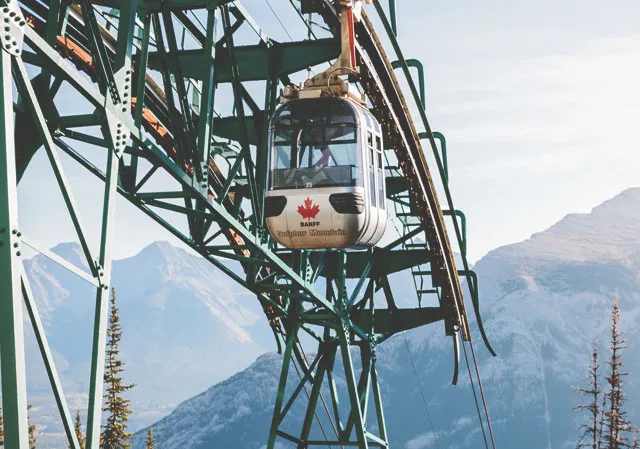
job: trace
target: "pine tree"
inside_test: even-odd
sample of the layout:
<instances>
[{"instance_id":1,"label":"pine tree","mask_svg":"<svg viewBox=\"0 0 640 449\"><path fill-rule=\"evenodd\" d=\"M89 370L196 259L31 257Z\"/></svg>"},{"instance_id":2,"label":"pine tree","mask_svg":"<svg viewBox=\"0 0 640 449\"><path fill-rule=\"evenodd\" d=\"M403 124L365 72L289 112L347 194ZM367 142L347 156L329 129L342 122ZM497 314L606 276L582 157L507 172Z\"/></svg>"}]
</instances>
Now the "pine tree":
<instances>
[{"instance_id":1,"label":"pine tree","mask_svg":"<svg viewBox=\"0 0 640 449\"><path fill-rule=\"evenodd\" d=\"M79 444L79 448L81 449L85 449L86 441L86 439L83 433L82 429L82 425L80 411L78 410L76 411L75 420L75 425L74 427L76 436Z\"/></svg>"},{"instance_id":2,"label":"pine tree","mask_svg":"<svg viewBox=\"0 0 640 449\"><path fill-rule=\"evenodd\" d=\"M606 394L602 394L602 404L600 410L598 421L598 442L599 448L605 448L607 447L604 440L604 434L605 412L607 409L607 398Z\"/></svg>"},{"instance_id":3,"label":"pine tree","mask_svg":"<svg viewBox=\"0 0 640 449\"><path fill-rule=\"evenodd\" d=\"M120 325L119 310L116 305L116 298L115 289L112 289L111 302L111 311L107 336L106 364L104 378L105 386L105 404L102 410L108 413L106 421L101 436L101 449L129 449L131 446L130 441L133 435L127 432L128 417L132 412L130 408L130 400L124 399L123 393L135 386L124 384L122 376L125 364L119 359L119 344L122 337L122 329Z\"/></svg>"},{"instance_id":4,"label":"pine tree","mask_svg":"<svg viewBox=\"0 0 640 449\"><path fill-rule=\"evenodd\" d=\"M614 449L631 448L634 443L630 441L629 434L634 432L633 426L626 416L625 404L626 398L623 387L625 378L629 374L621 370L624 365L622 361L622 351L627 348L623 333L619 329L620 312L617 295L614 299L611 321L609 348L611 352L611 357L608 361L609 373L606 379L609 386L609 391L605 393L608 404L607 408L604 412L604 420L603 439L606 449Z\"/></svg>"},{"instance_id":5,"label":"pine tree","mask_svg":"<svg viewBox=\"0 0 640 449\"><path fill-rule=\"evenodd\" d=\"M588 373L587 377L588 381L586 388L575 387L573 389L589 399L589 404L581 404L575 407L574 410L586 411L588 416L587 423L581 425L582 434L576 448L578 449L585 448L600 449L601 432L599 427L599 423L601 416L601 411L599 399L601 392L601 386L599 378L599 366L598 341L592 341L592 358L591 363L587 365Z\"/></svg>"},{"instance_id":6,"label":"pine tree","mask_svg":"<svg viewBox=\"0 0 640 449\"><path fill-rule=\"evenodd\" d=\"M36 426L31 420L30 416L28 414L28 439L29 449L36 449ZM28 409L29 411L32 407L29 403L28 405Z\"/></svg>"},{"instance_id":7,"label":"pine tree","mask_svg":"<svg viewBox=\"0 0 640 449\"><path fill-rule=\"evenodd\" d=\"M36 449L36 425L30 421L30 417L28 417L28 439L29 449ZM0 449L4 449L4 432L3 423L2 408L0 408ZM31 410L31 405L28 405L28 410Z\"/></svg>"},{"instance_id":8,"label":"pine tree","mask_svg":"<svg viewBox=\"0 0 640 449\"><path fill-rule=\"evenodd\" d=\"M152 429L153 428L149 427L145 443L146 443L145 449L155 449L155 441L153 435Z\"/></svg>"}]
</instances>

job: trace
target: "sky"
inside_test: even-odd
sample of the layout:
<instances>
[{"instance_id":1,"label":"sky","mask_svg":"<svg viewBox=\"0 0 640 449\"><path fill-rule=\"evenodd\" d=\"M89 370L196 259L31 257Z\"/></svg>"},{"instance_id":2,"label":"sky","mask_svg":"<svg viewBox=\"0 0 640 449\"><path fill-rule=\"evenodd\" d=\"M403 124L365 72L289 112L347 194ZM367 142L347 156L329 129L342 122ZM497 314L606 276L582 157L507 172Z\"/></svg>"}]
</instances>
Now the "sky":
<instances>
[{"instance_id":1,"label":"sky","mask_svg":"<svg viewBox=\"0 0 640 449\"><path fill-rule=\"evenodd\" d=\"M468 256L474 262L493 248L528 238L532 234L543 230L570 213L585 212L625 189L640 185L640 155L636 132L640 115L640 28L636 25L640 12L639 2L622 0L606 3L590 0L540 1L536 2L451 0L446 2L406 0L397 3L398 39L405 57L421 59L426 73L426 108L431 127L447 136L450 184L455 207L464 211L468 221ZM43 151L38 152L19 188L21 228L45 248L73 238L69 220L60 211L61 203ZM120 197L117 206L114 257L120 258L132 255L154 240L172 240L165 231ZM287 32L297 39L304 39L304 31L286 0L269 0L284 28L276 19L265 0L245 0L245 5L269 35L278 40L288 40ZM65 166L89 233L97 247L101 185L65 158ZM375 8L367 6L367 12L375 19Z\"/></svg>"}]
</instances>

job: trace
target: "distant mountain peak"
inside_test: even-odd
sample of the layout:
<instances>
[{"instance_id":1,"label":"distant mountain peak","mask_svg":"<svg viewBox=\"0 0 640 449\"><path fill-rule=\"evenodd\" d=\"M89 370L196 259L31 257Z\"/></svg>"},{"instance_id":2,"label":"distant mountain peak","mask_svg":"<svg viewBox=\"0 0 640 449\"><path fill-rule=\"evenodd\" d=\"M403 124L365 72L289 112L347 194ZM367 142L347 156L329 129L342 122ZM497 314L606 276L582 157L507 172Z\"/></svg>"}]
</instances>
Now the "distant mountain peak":
<instances>
[{"instance_id":1,"label":"distant mountain peak","mask_svg":"<svg viewBox=\"0 0 640 449\"><path fill-rule=\"evenodd\" d=\"M535 259L550 260L577 261L582 262L612 260L626 260L634 253L640 250L640 188L630 188L597 206L587 213L575 213L569 214L559 221L545 230L534 234L527 240L499 248L489 253L491 257L501 254L515 256L519 258L525 256L529 260Z\"/></svg>"},{"instance_id":2,"label":"distant mountain peak","mask_svg":"<svg viewBox=\"0 0 640 449\"><path fill-rule=\"evenodd\" d=\"M53 247L50 251L75 265L79 267L88 268L87 260L79 243L75 242L62 242Z\"/></svg>"},{"instance_id":3,"label":"distant mountain peak","mask_svg":"<svg viewBox=\"0 0 640 449\"><path fill-rule=\"evenodd\" d=\"M167 267L176 266L192 266L203 261L199 257L187 250L177 246L167 241L156 241L149 244L136 254L130 257L122 259L124 261L131 260L135 260L139 263L145 263L147 261L155 266L160 265L166 265Z\"/></svg>"}]
</instances>

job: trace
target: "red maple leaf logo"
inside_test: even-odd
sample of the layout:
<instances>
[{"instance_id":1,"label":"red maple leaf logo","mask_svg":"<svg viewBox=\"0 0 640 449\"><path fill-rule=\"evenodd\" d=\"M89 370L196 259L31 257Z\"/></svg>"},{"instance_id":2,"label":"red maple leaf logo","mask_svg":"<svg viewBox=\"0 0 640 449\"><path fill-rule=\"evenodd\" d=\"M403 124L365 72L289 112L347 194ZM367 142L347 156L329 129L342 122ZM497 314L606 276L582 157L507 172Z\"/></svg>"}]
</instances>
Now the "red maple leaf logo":
<instances>
[{"instance_id":1,"label":"red maple leaf logo","mask_svg":"<svg viewBox=\"0 0 640 449\"><path fill-rule=\"evenodd\" d=\"M318 205L313 205L313 201L308 198L304 201L304 205L298 206L297 211L301 215L303 219L311 220L311 219L316 217L320 210Z\"/></svg>"}]
</instances>

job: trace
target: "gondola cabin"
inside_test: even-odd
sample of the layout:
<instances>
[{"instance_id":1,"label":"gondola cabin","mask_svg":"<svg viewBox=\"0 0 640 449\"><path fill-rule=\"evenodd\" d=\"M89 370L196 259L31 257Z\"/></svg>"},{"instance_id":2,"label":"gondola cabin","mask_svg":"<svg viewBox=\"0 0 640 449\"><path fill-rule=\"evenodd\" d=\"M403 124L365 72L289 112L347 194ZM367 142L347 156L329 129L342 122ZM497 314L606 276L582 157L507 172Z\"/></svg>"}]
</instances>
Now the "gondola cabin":
<instances>
[{"instance_id":1,"label":"gondola cabin","mask_svg":"<svg viewBox=\"0 0 640 449\"><path fill-rule=\"evenodd\" d=\"M270 144L268 186L265 202L265 215L269 232L278 243L288 248L299 249L324 249L374 246L384 234L387 219L381 126L368 110L348 98L332 96L288 100L276 110L271 122L269 140Z\"/></svg>"}]
</instances>

